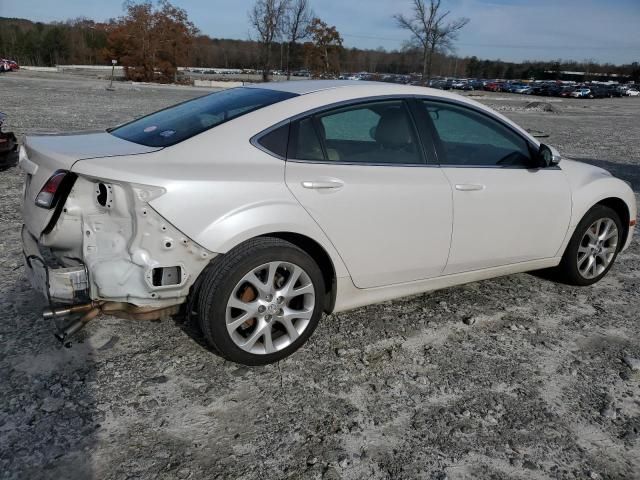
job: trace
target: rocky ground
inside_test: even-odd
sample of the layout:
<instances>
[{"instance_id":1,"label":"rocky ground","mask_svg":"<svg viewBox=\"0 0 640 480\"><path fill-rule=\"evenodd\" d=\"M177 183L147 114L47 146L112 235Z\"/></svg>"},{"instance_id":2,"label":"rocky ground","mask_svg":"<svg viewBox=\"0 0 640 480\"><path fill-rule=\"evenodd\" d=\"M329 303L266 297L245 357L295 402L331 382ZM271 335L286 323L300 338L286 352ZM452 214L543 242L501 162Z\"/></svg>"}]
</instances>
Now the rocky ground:
<instances>
[{"instance_id":1,"label":"rocky ground","mask_svg":"<svg viewBox=\"0 0 640 480\"><path fill-rule=\"evenodd\" d=\"M20 240L21 173L15 167L0 173L0 473L1 479L203 479L308 479L607 479L640 478L640 366L636 363L640 356L640 246L637 240L603 281L590 288L567 287L526 273L426 294L324 318L308 345L288 360L263 368L248 368L225 362L202 346L196 335L176 322L140 323L109 317L93 321L68 348L61 347L52 335L53 326L39 316L44 305L23 277ZM0 109L9 115L8 125L20 136L35 132L102 128L205 92L201 90L118 84L116 92L105 91L106 82L59 75L40 75L24 73L0 75ZM563 153L607 167L640 190L640 99L567 100L526 108L532 98L490 93L480 98L528 128L550 135L544 141L557 146Z\"/></svg>"}]
</instances>

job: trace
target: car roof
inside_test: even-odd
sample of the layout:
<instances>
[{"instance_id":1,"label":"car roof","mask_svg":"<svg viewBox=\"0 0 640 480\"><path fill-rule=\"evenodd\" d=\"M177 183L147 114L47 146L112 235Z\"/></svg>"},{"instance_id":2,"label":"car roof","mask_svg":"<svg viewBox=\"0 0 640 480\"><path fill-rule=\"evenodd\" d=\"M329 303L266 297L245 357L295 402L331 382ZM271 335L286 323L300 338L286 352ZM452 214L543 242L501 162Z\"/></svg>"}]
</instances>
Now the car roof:
<instances>
[{"instance_id":1,"label":"car roof","mask_svg":"<svg viewBox=\"0 0 640 480\"><path fill-rule=\"evenodd\" d=\"M282 81L262 83L258 83L247 86L249 88L256 88L273 90L293 93L294 94L303 95L329 89L348 87L361 87L367 85L389 85L388 83L382 82L351 80L293 80L291 81Z\"/></svg>"},{"instance_id":2,"label":"car roof","mask_svg":"<svg viewBox=\"0 0 640 480\"><path fill-rule=\"evenodd\" d=\"M297 96L285 102L303 102L305 110L326 105L345 100L352 100L382 96L426 96L436 99L449 100L468 105L489 113L499 118L519 131L535 145L540 143L521 127L503 115L471 98L454 93L428 87L374 81L320 80L296 80L294 81L284 81L260 83L245 86L244 88L260 88L293 93ZM280 102L264 109L275 108L279 110ZM319 97L314 102L311 97Z\"/></svg>"}]
</instances>

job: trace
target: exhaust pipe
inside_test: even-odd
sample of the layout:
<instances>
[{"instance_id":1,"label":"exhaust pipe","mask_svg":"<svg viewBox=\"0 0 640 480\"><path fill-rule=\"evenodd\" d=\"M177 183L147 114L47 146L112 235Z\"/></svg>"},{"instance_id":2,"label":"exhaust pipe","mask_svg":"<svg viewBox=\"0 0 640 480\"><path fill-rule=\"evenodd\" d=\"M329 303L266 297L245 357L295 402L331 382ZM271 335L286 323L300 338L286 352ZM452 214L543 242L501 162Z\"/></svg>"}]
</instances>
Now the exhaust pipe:
<instances>
[{"instance_id":1,"label":"exhaust pipe","mask_svg":"<svg viewBox=\"0 0 640 480\"><path fill-rule=\"evenodd\" d=\"M135 320L159 320L167 318L177 313L179 309L179 305L173 305L166 307L155 308L155 307L136 306L131 304L120 302L92 302L90 303L50 309L45 309L42 314L44 319L54 319L59 318L63 319L81 314L82 316L73 320L64 328L55 333L54 336L64 344L68 337L79 331L89 322L102 313L109 315L118 315L124 318Z\"/></svg>"},{"instance_id":2,"label":"exhaust pipe","mask_svg":"<svg viewBox=\"0 0 640 480\"><path fill-rule=\"evenodd\" d=\"M83 304L57 308L53 309L45 309L42 314L43 318L46 319L62 318L67 317L74 314L80 313L84 313L89 311L96 306L94 303L90 303L86 304Z\"/></svg>"},{"instance_id":3,"label":"exhaust pipe","mask_svg":"<svg viewBox=\"0 0 640 480\"><path fill-rule=\"evenodd\" d=\"M92 320L99 315L101 311L100 307L94 307L86 313L77 321L73 322L62 330L54 334L57 339L61 342L64 343L68 337L72 335L84 327L88 322Z\"/></svg>"}]
</instances>

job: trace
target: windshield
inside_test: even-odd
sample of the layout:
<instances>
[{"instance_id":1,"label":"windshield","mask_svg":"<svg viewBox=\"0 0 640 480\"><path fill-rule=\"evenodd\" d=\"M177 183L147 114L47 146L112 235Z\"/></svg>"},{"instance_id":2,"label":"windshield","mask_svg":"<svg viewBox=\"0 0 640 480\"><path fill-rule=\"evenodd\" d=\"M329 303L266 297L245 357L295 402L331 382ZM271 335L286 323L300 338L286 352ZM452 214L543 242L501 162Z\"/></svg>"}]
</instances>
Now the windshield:
<instances>
[{"instance_id":1,"label":"windshield","mask_svg":"<svg viewBox=\"0 0 640 480\"><path fill-rule=\"evenodd\" d=\"M265 89L240 87L217 92L178 104L151 114L107 131L120 138L136 143L152 147L164 147L173 145L227 121L269 105L297 96L292 93Z\"/></svg>"}]
</instances>

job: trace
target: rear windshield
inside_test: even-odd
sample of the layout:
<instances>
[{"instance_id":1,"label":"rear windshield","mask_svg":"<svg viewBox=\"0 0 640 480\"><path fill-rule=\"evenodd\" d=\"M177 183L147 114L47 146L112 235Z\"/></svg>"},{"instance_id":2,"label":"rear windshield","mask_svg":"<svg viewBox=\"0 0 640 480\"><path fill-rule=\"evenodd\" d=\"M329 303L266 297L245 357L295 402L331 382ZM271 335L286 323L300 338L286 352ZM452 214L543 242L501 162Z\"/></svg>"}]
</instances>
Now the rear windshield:
<instances>
[{"instance_id":1,"label":"rear windshield","mask_svg":"<svg viewBox=\"0 0 640 480\"><path fill-rule=\"evenodd\" d=\"M227 121L269 105L297 96L291 93L266 89L241 87L222 91L187 101L151 114L107 131L120 138L136 143L152 147L164 147L173 145Z\"/></svg>"}]
</instances>

